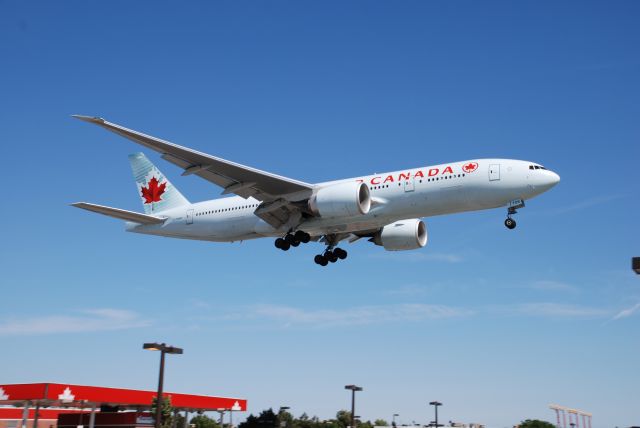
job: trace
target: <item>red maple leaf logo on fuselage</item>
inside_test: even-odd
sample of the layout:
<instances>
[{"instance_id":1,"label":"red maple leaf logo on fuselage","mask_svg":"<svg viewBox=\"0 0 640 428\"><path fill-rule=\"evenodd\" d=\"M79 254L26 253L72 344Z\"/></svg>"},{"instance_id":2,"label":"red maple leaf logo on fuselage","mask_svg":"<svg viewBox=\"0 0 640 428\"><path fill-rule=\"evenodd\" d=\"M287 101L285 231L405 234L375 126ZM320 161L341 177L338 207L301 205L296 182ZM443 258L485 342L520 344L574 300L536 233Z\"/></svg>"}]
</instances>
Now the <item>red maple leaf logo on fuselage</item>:
<instances>
[{"instance_id":1,"label":"red maple leaf logo on fuselage","mask_svg":"<svg viewBox=\"0 0 640 428\"><path fill-rule=\"evenodd\" d=\"M478 163L474 162L471 162L462 166L463 172L470 173L474 171L478 168Z\"/></svg>"},{"instance_id":2,"label":"red maple leaf logo on fuselage","mask_svg":"<svg viewBox=\"0 0 640 428\"><path fill-rule=\"evenodd\" d=\"M166 186L166 182L159 184L158 180L153 176L152 179L148 181L147 187L141 186L141 195L145 200L144 204L162 201L161 196L165 191Z\"/></svg>"}]
</instances>

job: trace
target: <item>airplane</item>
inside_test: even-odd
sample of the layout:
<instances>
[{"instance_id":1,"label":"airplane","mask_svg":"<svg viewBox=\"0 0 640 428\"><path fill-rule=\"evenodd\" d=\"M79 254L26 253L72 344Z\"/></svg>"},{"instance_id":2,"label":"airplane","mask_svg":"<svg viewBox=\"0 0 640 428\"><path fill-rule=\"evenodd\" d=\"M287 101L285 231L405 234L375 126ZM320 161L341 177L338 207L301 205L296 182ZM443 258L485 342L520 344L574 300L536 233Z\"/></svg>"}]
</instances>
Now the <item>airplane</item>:
<instances>
[{"instance_id":1,"label":"airplane","mask_svg":"<svg viewBox=\"0 0 640 428\"><path fill-rule=\"evenodd\" d=\"M73 206L126 221L126 231L175 238L220 242L234 242L266 237L275 238L274 246L283 251L313 241L326 245L325 250L314 257L314 263L324 266L347 258L347 251L337 246L342 241L354 242L363 238L391 252L423 248L427 242L427 228L422 218L439 215L506 207L507 217L503 224L509 229L515 229L516 223L512 217L528 200L549 190L561 181L559 175L535 162L507 159L476 159L312 184L270 173L213 156L132 130L98 117L74 115L77 119L97 125L161 154L162 158L182 169L182 176L196 175L222 188L222 195L236 195L195 203L189 202L156 166L142 153L131 154L129 158L145 214L78 201Z\"/></svg>"}]
</instances>

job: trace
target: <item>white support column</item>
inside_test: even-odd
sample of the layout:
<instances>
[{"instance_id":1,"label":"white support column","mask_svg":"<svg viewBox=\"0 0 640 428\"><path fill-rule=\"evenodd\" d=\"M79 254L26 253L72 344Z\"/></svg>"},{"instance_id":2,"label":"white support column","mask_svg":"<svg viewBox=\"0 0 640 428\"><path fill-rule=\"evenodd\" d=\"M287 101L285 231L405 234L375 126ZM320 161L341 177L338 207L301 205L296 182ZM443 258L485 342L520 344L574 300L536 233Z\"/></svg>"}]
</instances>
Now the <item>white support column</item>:
<instances>
[{"instance_id":1,"label":"white support column","mask_svg":"<svg viewBox=\"0 0 640 428\"><path fill-rule=\"evenodd\" d=\"M89 422L89 428L94 428L95 426L95 418L96 406L97 405L93 404L91 410Z\"/></svg>"},{"instance_id":2,"label":"white support column","mask_svg":"<svg viewBox=\"0 0 640 428\"><path fill-rule=\"evenodd\" d=\"M183 428L189 428L189 411L185 409L184 420Z\"/></svg>"},{"instance_id":3,"label":"white support column","mask_svg":"<svg viewBox=\"0 0 640 428\"><path fill-rule=\"evenodd\" d=\"M29 408L30 402L28 401L27 400L24 404L24 406L22 418L22 428L27 428L28 418L29 412Z\"/></svg>"}]
</instances>

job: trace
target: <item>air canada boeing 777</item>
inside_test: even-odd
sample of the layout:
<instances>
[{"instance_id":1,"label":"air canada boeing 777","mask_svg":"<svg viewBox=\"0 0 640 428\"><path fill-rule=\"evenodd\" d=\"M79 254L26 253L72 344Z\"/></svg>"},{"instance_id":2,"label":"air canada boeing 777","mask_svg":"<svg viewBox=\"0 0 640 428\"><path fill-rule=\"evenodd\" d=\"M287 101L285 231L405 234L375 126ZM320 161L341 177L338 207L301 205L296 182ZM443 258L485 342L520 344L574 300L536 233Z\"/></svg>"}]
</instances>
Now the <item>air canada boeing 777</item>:
<instances>
[{"instance_id":1,"label":"air canada boeing 777","mask_svg":"<svg viewBox=\"0 0 640 428\"><path fill-rule=\"evenodd\" d=\"M77 207L124 220L127 231L168 237L221 242L231 242L267 237L275 238L275 247L285 251L314 240L325 245L327 249L314 257L315 263L323 266L347 258L347 252L336 245L343 241L353 242L363 238L390 251L419 249L427 244L427 231L423 217L503 207L507 208L506 228L514 229L516 225L512 215L525 206L525 201L553 188L560 180L559 175L534 162L506 159L476 159L314 184L299 181L249 167L168 142L109 122L101 118L75 115L79 119L100 126L161 154L162 158L183 169L182 175L196 175L222 188L222 194L234 196L193 203L189 202L142 153L131 154L129 158L145 214L83 202L71 204Z\"/></svg>"}]
</instances>

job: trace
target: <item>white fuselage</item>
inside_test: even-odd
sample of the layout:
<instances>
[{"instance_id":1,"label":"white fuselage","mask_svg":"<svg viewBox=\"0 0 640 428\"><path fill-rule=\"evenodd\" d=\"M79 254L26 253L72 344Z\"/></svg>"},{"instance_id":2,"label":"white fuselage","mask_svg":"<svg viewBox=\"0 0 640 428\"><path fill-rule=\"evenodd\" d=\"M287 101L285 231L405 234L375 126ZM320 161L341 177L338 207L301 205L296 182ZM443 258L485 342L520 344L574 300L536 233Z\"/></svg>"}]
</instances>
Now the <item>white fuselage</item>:
<instances>
[{"instance_id":1,"label":"white fuselage","mask_svg":"<svg viewBox=\"0 0 640 428\"><path fill-rule=\"evenodd\" d=\"M373 205L367 214L333 218L313 217L303 220L296 228L314 236L377 229L399 220L502 207L517 199L528 200L550 189L559 181L558 175L534 162L504 159L480 159L399 171L317 184L318 188L349 181L361 181L369 186ZM280 236L287 232L286 228L275 229L254 214L261 202L252 198L245 199L237 196L200 202L158 213L169 218L162 225L142 225L135 223L127 223L127 230L133 232L188 239L224 242Z\"/></svg>"}]
</instances>

